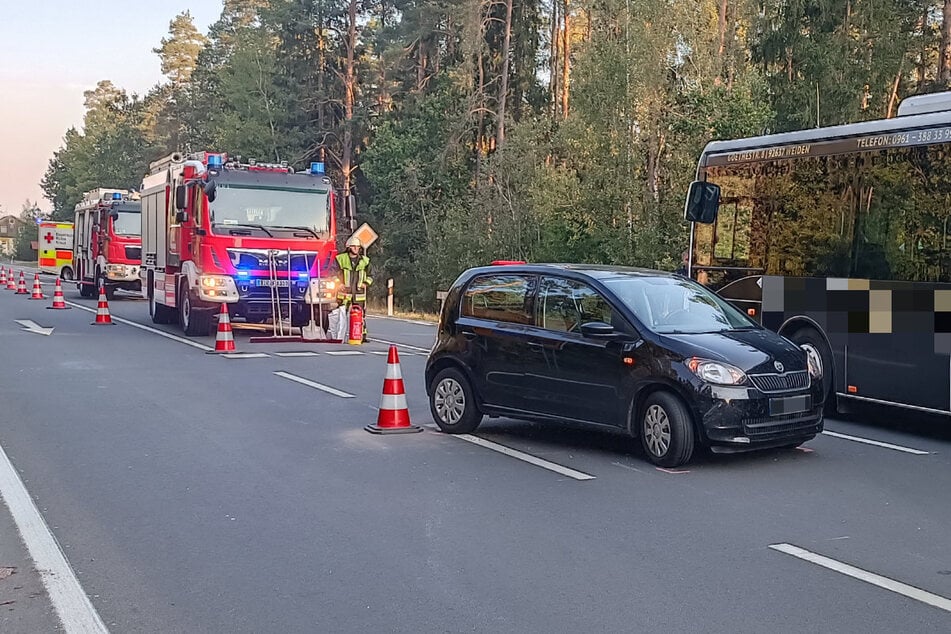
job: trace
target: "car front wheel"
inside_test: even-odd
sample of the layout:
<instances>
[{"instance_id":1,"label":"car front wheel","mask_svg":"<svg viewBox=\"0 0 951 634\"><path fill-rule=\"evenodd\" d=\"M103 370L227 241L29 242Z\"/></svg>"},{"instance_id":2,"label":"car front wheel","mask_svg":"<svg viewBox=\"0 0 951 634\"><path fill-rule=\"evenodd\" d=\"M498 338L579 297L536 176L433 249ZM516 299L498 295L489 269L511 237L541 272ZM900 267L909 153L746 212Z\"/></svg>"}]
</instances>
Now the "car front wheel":
<instances>
[{"instance_id":1,"label":"car front wheel","mask_svg":"<svg viewBox=\"0 0 951 634\"><path fill-rule=\"evenodd\" d=\"M693 426L689 413L683 403L675 396L667 392L655 392L648 397L642 409L639 433L642 446L649 460L656 465L668 468L681 466L690 460L694 450L695 443Z\"/></svg>"},{"instance_id":2,"label":"car front wheel","mask_svg":"<svg viewBox=\"0 0 951 634\"><path fill-rule=\"evenodd\" d=\"M433 418L440 430L447 433L458 434L470 433L478 427L484 416L479 409L472 389L465 375L456 368L446 368L439 372L432 381L430 392L430 405Z\"/></svg>"}]
</instances>

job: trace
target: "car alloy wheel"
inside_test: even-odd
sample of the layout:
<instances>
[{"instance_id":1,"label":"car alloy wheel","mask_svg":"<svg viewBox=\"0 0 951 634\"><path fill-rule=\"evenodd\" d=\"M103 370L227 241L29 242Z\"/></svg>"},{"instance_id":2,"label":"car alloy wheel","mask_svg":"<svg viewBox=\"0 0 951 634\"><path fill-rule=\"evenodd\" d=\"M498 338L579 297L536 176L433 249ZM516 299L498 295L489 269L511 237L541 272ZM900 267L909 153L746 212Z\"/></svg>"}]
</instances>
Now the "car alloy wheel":
<instances>
[{"instance_id":1,"label":"car alloy wheel","mask_svg":"<svg viewBox=\"0 0 951 634\"><path fill-rule=\"evenodd\" d=\"M462 386L453 378L445 376L437 385L434 393L433 402L436 412L441 421L448 425L457 425L465 413L466 399Z\"/></svg>"},{"instance_id":2,"label":"car alloy wheel","mask_svg":"<svg viewBox=\"0 0 951 634\"><path fill-rule=\"evenodd\" d=\"M668 453L671 443L671 430L669 418L665 410L658 404L651 404L645 414L643 423L644 427L643 432L646 445L651 454L659 458L663 457Z\"/></svg>"}]
</instances>

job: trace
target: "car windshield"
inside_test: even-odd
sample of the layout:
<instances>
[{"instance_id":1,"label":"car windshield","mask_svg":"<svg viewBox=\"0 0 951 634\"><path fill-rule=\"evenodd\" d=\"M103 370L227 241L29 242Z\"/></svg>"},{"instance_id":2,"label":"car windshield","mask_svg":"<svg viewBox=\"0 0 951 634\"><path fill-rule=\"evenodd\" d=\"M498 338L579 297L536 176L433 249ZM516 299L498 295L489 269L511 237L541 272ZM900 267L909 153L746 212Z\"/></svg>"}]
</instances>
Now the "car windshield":
<instances>
[{"instance_id":1,"label":"car windshield","mask_svg":"<svg viewBox=\"0 0 951 634\"><path fill-rule=\"evenodd\" d=\"M604 284L627 306L631 309L641 322L652 331L663 334L692 334L756 328L759 326L717 295L693 281L677 277L655 277L631 276L605 280Z\"/></svg>"},{"instance_id":2,"label":"car windshield","mask_svg":"<svg viewBox=\"0 0 951 634\"><path fill-rule=\"evenodd\" d=\"M264 187L246 187L218 184L214 202L210 203L210 218L212 227L245 226L275 228L301 228L320 234L328 233L330 224L329 211L329 194L328 190L306 189L287 189Z\"/></svg>"},{"instance_id":3,"label":"car windshield","mask_svg":"<svg viewBox=\"0 0 951 634\"><path fill-rule=\"evenodd\" d=\"M117 217L113 217L113 229L116 235L137 236L141 235L141 214L136 212L125 212L119 211Z\"/></svg>"}]
</instances>

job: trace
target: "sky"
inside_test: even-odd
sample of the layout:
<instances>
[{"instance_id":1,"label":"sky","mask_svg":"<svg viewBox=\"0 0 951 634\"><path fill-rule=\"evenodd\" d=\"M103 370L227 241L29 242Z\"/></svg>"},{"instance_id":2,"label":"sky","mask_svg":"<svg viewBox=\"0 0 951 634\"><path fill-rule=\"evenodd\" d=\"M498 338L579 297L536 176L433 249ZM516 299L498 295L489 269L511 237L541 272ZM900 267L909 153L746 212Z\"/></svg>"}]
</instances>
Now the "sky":
<instances>
[{"instance_id":1,"label":"sky","mask_svg":"<svg viewBox=\"0 0 951 634\"><path fill-rule=\"evenodd\" d=\"M43 210L51 209L39 186L52 154L62 145L63 135L70 126L81 126L83 113L83 92L94 87L99 80L108 79L128 92L143 94L155 84L163 80L158 57L152 51L167 33L170 20L185 9L190 11L198 28L203 31L220 16L222 0L35 0L31 2L0 0L0 216L10 213L18 214L25 200L37 201Z\"/></svg>"}]
</instances>

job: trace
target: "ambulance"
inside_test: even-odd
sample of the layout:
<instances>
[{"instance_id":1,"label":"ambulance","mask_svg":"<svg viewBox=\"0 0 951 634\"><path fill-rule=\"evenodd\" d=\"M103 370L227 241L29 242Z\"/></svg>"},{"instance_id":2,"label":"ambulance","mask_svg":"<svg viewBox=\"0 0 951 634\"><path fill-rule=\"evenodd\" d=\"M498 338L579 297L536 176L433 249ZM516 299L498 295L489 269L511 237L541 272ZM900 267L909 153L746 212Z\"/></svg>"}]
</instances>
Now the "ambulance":
<instances>
[{"instance_id":1,"label":"ambulance","mask_svg":"<svg viewBox=\"0 0 951 634\"><path fill-rule=\"evenodd\" d=\"M73 268L73 242L74 224L69 222L43 221L38 224L38 240L37 244L38 260L38 269L42 272L56 275L66 280L71 280L75 277Z\"/></svg>"}]
</instances>

